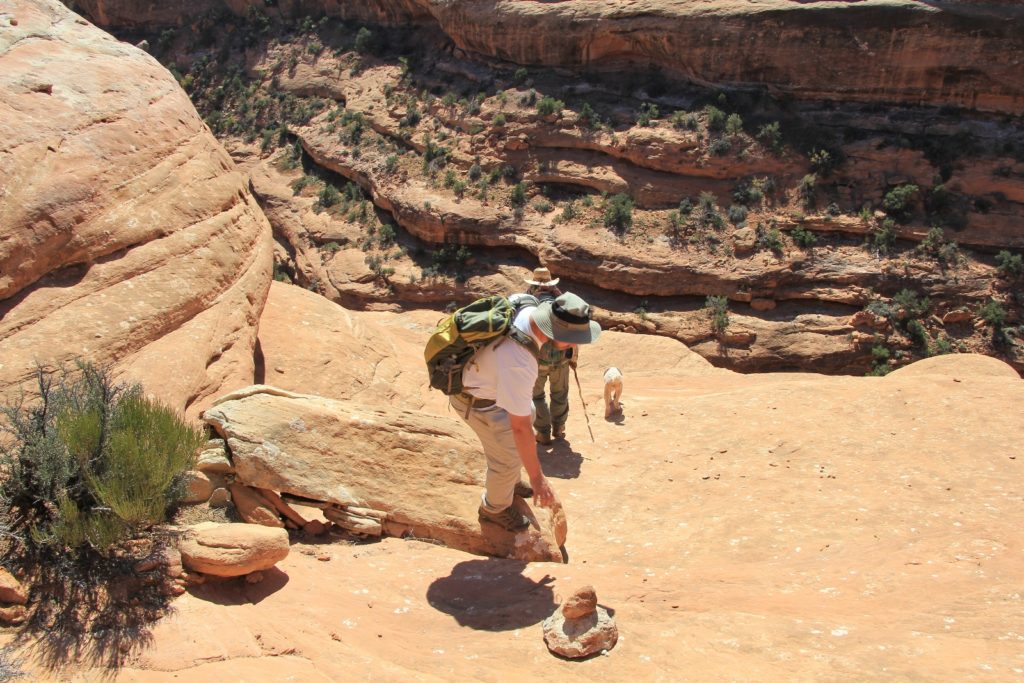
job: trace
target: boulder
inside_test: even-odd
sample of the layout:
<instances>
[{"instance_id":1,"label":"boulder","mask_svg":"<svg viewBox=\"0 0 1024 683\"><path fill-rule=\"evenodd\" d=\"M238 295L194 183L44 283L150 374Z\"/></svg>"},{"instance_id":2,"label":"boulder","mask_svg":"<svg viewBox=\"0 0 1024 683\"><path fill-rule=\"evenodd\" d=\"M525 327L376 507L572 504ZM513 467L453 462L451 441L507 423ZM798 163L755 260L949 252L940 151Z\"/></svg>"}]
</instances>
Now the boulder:
<instances>
[{"instance_id":1,"label":"boulder","mask_svg":"<svg viewBox=\"0 0 1024 683\"><path fill-rule=\"evenodd\" d=\"M196 469L205 473L226 474L230 474L234 472L233 466L228 458L222 441L221 447L209 447L200 452L196 462Z\"/></svg>"},{"instance_id":2,"label":"boulder","mask_svg":"<svg viewBox=\"0 0 1024 683\"><path fill-rule=\"evenodd\" d=\"M258 491L252 488L236 482L229 487L231 498L240 517L248 523L272 527L283 527L284 523L274 506Z\"/></svg>"},{"instance_id":3,"label":"boulder","mask_svg":"<svg viewBox=\"0 0 1024 683\"><path fill-rule=\"evenodd\" d=\"M205 502L209 499L215 487L210 478L203 472L195 470L191 470L184 474L186 489L186 493L182 500L183 504L193 504Z\"/></svg>"},{"instance_id":4,"label":"boulder","mask_svg":"<svg viewBox=\"0 0 1024 683\"><path fill-rule=\"evenodd\" d=\"M204 420L226 437L235 462L237 482L231 491L241 511L236 492L245 485L331 504L329 517L336 523L359 522L360 533L411 536L439 541L449 546L475 553L531 561L561 561L568 526L561 507L535 509L520 498L515 503L533 522L528 529L512 534L492 524L480 524L477 514L485 464L478 440L460 419L453 416L437 416L386 406L370 406L354 400L335 400L293 393L259 384L224 397L203 415Z\"/></svg>"},{"instance_id":5,"label":"boulder","mask_svg":"<svg viewBox=\"0 0 1024 683\"><path fill-rule=\"evenodd\" d=\"M81 359L112 367L120 378L142 383L150 394L192 417L221 392L252 382L257 320L271 280L272 242L270 226L233 163L168 70L144 51L115 39L81 19L56 0L10 0L2 10L19 21L4 28L0 41L0 178L4 178L0 222L0 399L30 388L37 363L55 365Z\"/></svg>"},{"instance_id":6,"label":"boulder","mask_svg":"<svg viewBox=\"0 0 1024 683\"><path fill-rule=\"evenodd\" d=\"M0 567L0 603L23 605L27 603L28 599L28 592L20 582L4 568Z\"/></svg>"},{"instance_id":7,"label":"boulder","mask_svg":"<svg viewBox=\"0 0 1024 683\"><path fill-rule=\"evenodd\" d=\"M14 626L24 623L28 616L28 609L23 605L11 605L7 606L0 606L0 624Z\"/></svg>"},{"instance_id":8,"label":"boulder","mask_svg":"<svg viewBox=\"0 0 1024 683\"><path fill-rule=\"evenodd\" d=\"M288 533L282 528L273 528L252 524L203 522L189 528L183 535L178 546L184 567L192 571L223 577L243 576L253 572L269 569L288 555L289 549Z\"/></svg>"}]
</instances>

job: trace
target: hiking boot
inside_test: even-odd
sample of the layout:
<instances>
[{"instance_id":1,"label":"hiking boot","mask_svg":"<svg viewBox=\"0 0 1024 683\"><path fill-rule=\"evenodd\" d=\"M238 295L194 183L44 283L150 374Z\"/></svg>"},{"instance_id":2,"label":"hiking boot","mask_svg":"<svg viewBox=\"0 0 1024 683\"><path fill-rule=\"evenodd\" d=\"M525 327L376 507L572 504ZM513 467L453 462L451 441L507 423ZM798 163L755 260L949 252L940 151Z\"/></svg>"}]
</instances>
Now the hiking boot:
<instances>
[{"instance_id":1,"label":"hiking boot","mask_svg":"<svg viewBox=\"0 0 1024 683\"><path fill-rule=\"evenodd\" d=\"M478 515L481 522L490 522L499 526L508 531L518 531L527 528L530 524L529 518L515 510L510 506L496 513L489 512L481 506L478 510Z\"/></svg>"},{"instance_id":2,"label":"hiking boot","mask_svg":"<svg viewBox=\"0 0 1024 683\"><path fill-rule=\"evenodd\" d=\"M537 443L546 445L552 443L550 431L546 430L536 431L535 438Z\"/></svg>"},{"instance_id":3,"label":"hiking boot","mask_svg":"<svg viewBox=\"0 0 1024 683\"><path fill-rule=\"evenodd\" d=\"M534 491L531 485L527 482L521 480L514 486L514 495L518 496L524 499L532 498Z\"/></svg>"},{"instance_id":4,"label":"hiking boot","mask_svg":"<svg viewBox=\"0 0 1024 683\"><path fill-rule=\"evenodd\" d=\"M553 429L553 437L556 439L565 439L565 425L556 425Z\"/></svg>"}]
</instances>

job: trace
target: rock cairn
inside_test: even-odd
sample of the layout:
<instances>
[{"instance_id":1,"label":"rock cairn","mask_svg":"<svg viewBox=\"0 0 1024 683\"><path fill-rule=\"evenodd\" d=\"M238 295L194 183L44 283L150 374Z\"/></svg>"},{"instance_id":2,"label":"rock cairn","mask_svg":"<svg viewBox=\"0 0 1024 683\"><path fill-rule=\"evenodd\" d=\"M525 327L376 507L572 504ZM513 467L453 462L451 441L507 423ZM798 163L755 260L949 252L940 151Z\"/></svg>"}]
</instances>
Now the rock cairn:
<instances>
[{"instance_id":1,"label":"rock cairn","mask_svg":"<svg viewBox=\"0 0 1024 683\"><path fill-rule=\"evenodd\" d=\"M584 586L569 596L555 612L543 624L544 639L549 651L567 658L581 658L600 652L605 653L614 647L618 637L618 630L613 618L606 609L598 604L595 589L591 586Z\"/></svg>"}]
</instances>

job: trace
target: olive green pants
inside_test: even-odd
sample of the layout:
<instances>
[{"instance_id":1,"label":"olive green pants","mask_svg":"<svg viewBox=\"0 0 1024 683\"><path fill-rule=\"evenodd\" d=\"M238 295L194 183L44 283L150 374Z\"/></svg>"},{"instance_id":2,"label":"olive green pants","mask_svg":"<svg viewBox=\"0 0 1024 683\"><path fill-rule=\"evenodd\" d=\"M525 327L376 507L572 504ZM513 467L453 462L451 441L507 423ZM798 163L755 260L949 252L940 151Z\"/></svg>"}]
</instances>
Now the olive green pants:
<instances>
[{"instance_id":1,"label":"olive green pants","mask_svg":"<svg viewBox=\"0 0 1024 683\"><path fill-rule=\"evenodd\" d=\"M539 364L538 377L533 389L533 401L535 409L534 428L537 432L549 434L553 428L557 431L565 425L569 410L569 379L570 367L567 362L556 365L549 365ZM550 382L550 408L545 395L545 386L546 382Z\"/></svg>"}]
</instances>

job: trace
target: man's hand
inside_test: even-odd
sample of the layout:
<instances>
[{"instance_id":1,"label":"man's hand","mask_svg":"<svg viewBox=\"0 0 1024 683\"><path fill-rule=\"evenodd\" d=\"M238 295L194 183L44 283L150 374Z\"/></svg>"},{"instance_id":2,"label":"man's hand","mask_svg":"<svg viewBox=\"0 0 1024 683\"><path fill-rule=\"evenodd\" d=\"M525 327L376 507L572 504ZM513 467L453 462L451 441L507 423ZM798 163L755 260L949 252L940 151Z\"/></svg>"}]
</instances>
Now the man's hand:
<instances>
[{"instance_id":1,"label":"man's hand","mask_svg":"<svg viewBox=\"0 0 1024 683\"><path fill-rule=\"evenodd\" d=\"M533 503L538 506L549 508L558 502L558 498L546 477L542 473L536 478L531 480L531 485L534 490Z\"/></svg>"}]
</instances>

